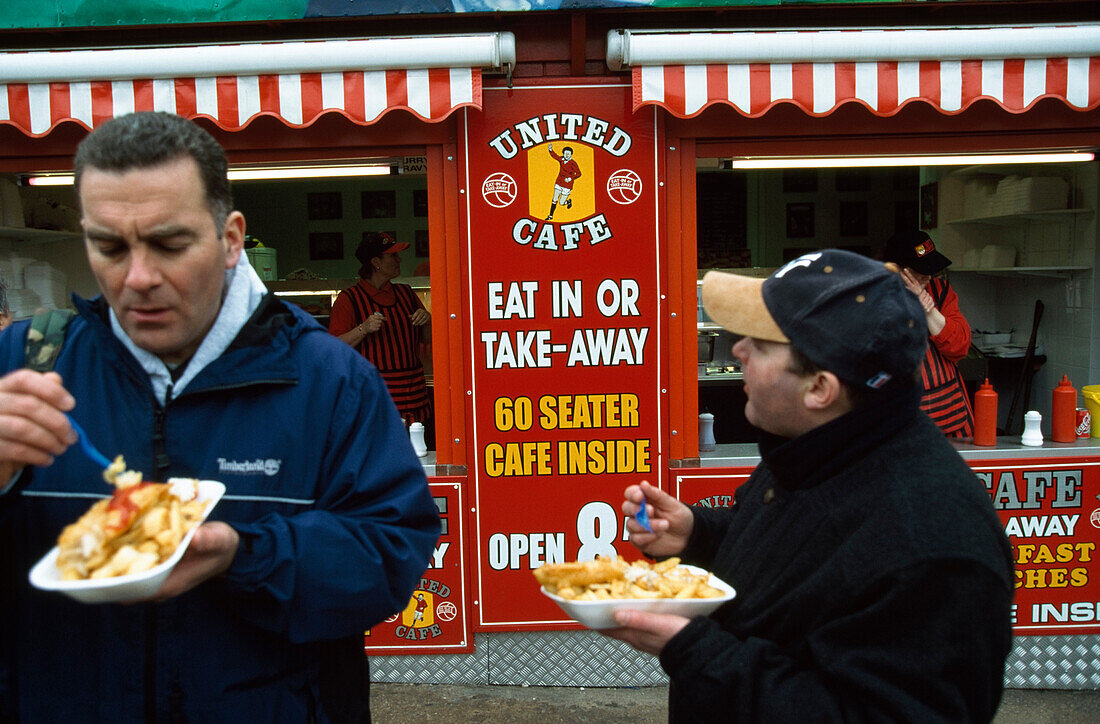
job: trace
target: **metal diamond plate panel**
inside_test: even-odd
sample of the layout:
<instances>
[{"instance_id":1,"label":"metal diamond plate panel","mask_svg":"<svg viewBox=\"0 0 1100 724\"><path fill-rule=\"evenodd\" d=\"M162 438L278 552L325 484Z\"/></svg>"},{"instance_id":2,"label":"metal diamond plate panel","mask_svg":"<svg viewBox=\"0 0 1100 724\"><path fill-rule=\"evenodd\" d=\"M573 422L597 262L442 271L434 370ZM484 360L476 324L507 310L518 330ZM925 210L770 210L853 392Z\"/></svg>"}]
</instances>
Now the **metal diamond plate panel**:
<instances>
[{"instance_id":1,"label":"metal diamond plate panel","mask_svg":"<svg viewBox=\"0 0 1100 724\"><path fill-rule=\"evenodd\" d=\"M1100 636L1062 636L1019 636L1015 638L1013 650L1006 664L1005 685L1010 688L1075 689L1100 689Z\"/></svg>"},{"instance_id":2,"label":"metal diamond plate panel","mask_svg":"<svg viewBox=\"0 0 1100 724\"><path fill-rule=\"evenodd\" d=\"M452 655L371 656L371 677L373 681L391 683L418 683L498 685L567 686L642 686L664 685L669 682L655 657L639 653L622 643L589 631L561 632L481 633L475 635L475 653L467 655Z\"/></svg>"},{"instance_id":3,"label":"metal diamond plate panel","mask_svg":"<svg viewBox=\"0 0 1100 724\"><path fill-rule=\"evenodd\" d=\"M488 678L488 649L482 635L475 635L475 646L473 654L448 654L395 656L385 655L371 656L370 663L371 680L376 682L395 683L484 685L491 683Z\"/></svg>"},{"instance_id":4,"label":"metal diamond plate panel","mask_svg":"<svg viewBox=\"0 0 1100 724\"><path fill-rule=\"evenodd\" d=\"M622 642L604 637L592 631L493 634L489 642L490 683L502 685L575 686L642 686L667 684L668 680L655 657L637 652Z\"/></svg>"},{"instance_id":5,"label":"metal diamond plate panel","mask_svg":"<svg viewBox=\"0 0 1100 724\"><path fill-rule=\"evenodd\" d=\"M373 656L371 663L372 680L391 683L436 683L441 684L561 686L649 686L666 685L668 681L656 658L635 651L621 642L601 636L591 631L484 633L475 635L475 653L467 655ZM1005 684L1007 688L1089 690L1100 689L1100 636L1065 636L1017 636L1005 670Z\"/></svg>"}]
</instances>

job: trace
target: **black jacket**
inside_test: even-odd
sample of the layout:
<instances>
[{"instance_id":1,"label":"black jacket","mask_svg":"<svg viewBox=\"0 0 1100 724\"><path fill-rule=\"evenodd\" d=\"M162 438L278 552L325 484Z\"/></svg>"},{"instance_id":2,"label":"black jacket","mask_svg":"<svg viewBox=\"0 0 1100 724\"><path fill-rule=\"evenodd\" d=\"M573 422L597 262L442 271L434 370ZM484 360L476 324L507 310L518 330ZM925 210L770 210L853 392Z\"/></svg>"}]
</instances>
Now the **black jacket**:
<instances>
[{"instance_id":1,"label":"black jacket","mask_svg":"<svg viewBox=\"0 0 1100 724\"><path fill-rule=\"evenodd\" d=\"M1011 648L1010 608L1013 592L1011 549L984 487L931 421L917 407L917 394L908 392L873 402L793 440L770 439L761 443L762 463L737 491L732 509L695 509L695 529L682 559L710 569L736 589L737 597L707 618L696 618L662 650L660 661L671 678L670 721L816 722L820 721L963 722L991 720L1001 698L1004 662Z\"/></svg>"}]
</instances>

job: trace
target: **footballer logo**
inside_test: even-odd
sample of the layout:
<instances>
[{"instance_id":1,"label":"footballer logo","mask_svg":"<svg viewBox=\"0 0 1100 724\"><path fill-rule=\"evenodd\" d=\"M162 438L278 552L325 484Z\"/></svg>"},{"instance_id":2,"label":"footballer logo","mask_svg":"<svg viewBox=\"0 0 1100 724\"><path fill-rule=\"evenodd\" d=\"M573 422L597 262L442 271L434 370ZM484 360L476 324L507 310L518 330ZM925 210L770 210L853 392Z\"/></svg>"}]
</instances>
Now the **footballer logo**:
<instances>
[{"instance_id":1,"label":"footballer logo","mask_svg":"<svg viewBox=\"0 0 1100 724\"><path fill-rule=\"evenodd\" d=\"M443 583L432 579L422 578L404 610L387 620L397 624L394 632L397 637L406 640L421 641L433 639L443 634L443 629L440 623L454 620L458 613L456 605L448 600L452 590Z\"/></svg>"},{"instance_id":2,"label":"footballer logo","mask_svg":"<svg viewBox=\"0 0 1100 724\"><path fill-rule=\"evenodd\" d=\"M636 203L643 192L642 178L638 173L621 165L633 142L629 133L606 120L577 113L551 113L517 122L488 141L488 146L496 152L504 167L487 175L481 183L481 197L488 206L518 214L512 221L512 240L519 245L546 251L568 251L598 244L614 238L611 224L603 212L606 208Z\"/></svg>"}]
</instances>

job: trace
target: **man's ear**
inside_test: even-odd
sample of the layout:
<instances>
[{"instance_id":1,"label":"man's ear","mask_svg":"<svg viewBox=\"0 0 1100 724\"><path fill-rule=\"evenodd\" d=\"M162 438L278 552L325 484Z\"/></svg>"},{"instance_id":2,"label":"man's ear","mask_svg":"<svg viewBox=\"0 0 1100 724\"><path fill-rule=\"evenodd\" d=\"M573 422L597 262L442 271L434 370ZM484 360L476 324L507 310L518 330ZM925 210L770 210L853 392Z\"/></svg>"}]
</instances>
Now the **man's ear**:
<instances>
[{"instance_id":1,"label":"man's ear","mask_svg":"<svg viewBox=\"0 0 1100 724\"><path fill-rule=\"evenodd\" d=\"M225 223L224 239L226 256L225 260L227 269L235 266L243 249L245 234L245 218L241 212L234 210L228 216Z\"/></svg>"},{"instance_id":2,"label":"man's ear","mask_svg":"<svg viewBox=\"0 0 1100 724\"><path fill-rule=\"evenodd\" d=\"M808 410L822 411L830 408L845 397L845 393L843 385L837 376L830 371L820 370L807 378L807 383L804 389L804 404Z\"/></svg>"}]
</instances>

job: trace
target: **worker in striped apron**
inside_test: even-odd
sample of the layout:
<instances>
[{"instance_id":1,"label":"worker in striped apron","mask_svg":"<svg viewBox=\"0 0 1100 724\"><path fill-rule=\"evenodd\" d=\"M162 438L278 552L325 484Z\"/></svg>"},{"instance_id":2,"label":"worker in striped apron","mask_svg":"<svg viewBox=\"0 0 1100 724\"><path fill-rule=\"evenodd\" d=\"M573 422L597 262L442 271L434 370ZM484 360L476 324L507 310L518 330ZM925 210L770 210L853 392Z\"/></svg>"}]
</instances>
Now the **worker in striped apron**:
<instances>
[{"instance_id":1,"label":"worker in striped apron","mask_svg":"<svg viewBox=\"0 0 1100 724\"><path fill-rule=\"evenodd\" d=\"M898 264L905 284L917 297L925 311L929 335L929 345L921 367L921 376L924 389L920 406L948 437L973 437L973 413L970 399L956 364L967 355L971 344L971 328L960 310L957 295L946 280L937 276L951 264L951 260L937 250L929 235L919 230L904 230L895 234L887 241L883 254L884 260Z\"/></svg>"},{"instance_id":2,"label":"worker in striped apron","mask_svg":"<svg viewBox=\"0 0 1100 724\"><path fill-rule=\"evenodd\" d=\"M399 252L409 247L408 243L398 243L388 234L369 231L354 253L361 264L358 283L339 294L332 307L329 325L329 332L356 348L378 368L405 423L420 422L426 425L431 417L432 403L427 387L421 356L421 345L429 343L430 314L409 285L391 282L401 273Z\"/></svg>"}]
</instances>

